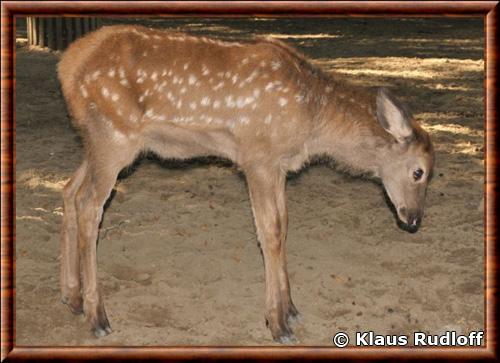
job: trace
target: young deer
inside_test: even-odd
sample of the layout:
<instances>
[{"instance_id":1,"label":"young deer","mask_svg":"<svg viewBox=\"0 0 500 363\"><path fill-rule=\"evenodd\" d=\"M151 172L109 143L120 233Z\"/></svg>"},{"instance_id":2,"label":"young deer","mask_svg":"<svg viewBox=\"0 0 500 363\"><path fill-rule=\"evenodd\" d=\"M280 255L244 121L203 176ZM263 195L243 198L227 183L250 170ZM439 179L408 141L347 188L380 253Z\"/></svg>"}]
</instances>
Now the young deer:
<instances>
[{"instance_id":1,"label":"young deer","mask_svg":"<svg viewBox=\"0 0 500 363\"><path fill-rule=\"evenodd\" d=\"M207 155L214 155L229 159L241 167L246 176L257 233L264 259L266 286L265 316L274 340L285 343L295 340L288 323L299 315L291 299L286 263L285 244L288 223L285 190L286 172L300 169L312 156L327 155L349 170L372 175L381 179L403 225L410 232L416 232L422 218L426 191L434 160L433 149L428 135L388 91L381 89L375 94L349 86L318 70L302 55L282 42L262 39L246 43L226 42L134 26L113 26L103 28L74 42L64 54L58 66L58 72L64 96L75 125L80 130L85 148L84 160L64 189L64 212L61 241L62 255L61 280L62 300L75 313L85 313L97 337L111 332L97 280L96 240L104 205L112 190L119 172L144 151L151 151L165 158L183 159Z\"/></svg>"}]
</instances>

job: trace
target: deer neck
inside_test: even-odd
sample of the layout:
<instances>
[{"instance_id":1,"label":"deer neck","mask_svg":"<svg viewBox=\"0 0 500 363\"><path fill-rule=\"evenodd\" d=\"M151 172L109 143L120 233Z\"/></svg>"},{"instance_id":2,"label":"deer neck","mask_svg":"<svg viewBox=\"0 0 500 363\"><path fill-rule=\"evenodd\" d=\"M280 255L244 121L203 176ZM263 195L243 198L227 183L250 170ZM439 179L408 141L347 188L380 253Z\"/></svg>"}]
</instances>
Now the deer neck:
<instances>
[{"instance_id":1,"label":"deer neck","mask_svg":"<svg viewBox=\"0 0 500 363\"><path fill-rule=\"evenodd\" d=\"M327 96L326 102L321 106L316 123L315 134L308 146L311 156L326 156L334 160L337 165L342 169L353 174L365 174L379 177L381 167L395 151L393 141L389 134L380 126L376 118L374 98L367 94L354 94L338 88Z\"/></svg>"}]
</instances>

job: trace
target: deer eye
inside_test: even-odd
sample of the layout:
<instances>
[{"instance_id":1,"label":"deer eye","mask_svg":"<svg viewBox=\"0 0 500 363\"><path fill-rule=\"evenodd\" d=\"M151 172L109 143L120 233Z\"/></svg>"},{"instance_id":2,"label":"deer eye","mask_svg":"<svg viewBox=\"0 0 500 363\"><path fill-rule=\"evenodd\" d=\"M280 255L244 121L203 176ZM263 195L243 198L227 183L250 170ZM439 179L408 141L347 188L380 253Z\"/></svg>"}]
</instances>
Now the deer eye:
<instances>
[{"instance_id":1,"label":"deer eye","mask_svg":"<svg viewBox=\"0 0 500 363\"><path fill-rule=\"evenodd\" d=\"M418 168L419 169L414 170L413 175L413 177L415 181L419 181L422 177L424 173L424 171L422 169Z\"/></svg>"}]
</instances>

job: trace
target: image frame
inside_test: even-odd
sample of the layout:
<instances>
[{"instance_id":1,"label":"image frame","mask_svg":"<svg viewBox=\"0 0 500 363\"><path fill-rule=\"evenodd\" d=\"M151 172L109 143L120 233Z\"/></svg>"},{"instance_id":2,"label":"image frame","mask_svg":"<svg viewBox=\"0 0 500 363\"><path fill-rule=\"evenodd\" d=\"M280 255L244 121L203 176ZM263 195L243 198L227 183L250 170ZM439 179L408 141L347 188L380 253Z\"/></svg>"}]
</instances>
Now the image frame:
<instances>
[{"instance_id":1,"label":"image frame","mask_svg":"<svg viewBox=\"0 0 500 363\"><path fill-rule=\"evenodd\" d=\"M1 38L2 42L1 69L2 74L1 91L1 308L1 361L84 360L128 360L132 361L155 360L215 359L249 359L260 360L283 359L339 359L360 360L389 358L414 359L451 359L455 361L477 359L498 361L497 322L494 318L498 312L496 297L497 293L498 255L496 223L497 189L497 111L498 97L497 88L498 50L496 34L498 30L498 1L277 1L140 1L115 1L109 2L61 1L57 2L43 1L6 1L1 3ZM485 326L486 346L470 348L372 348L321 346L274 346L270 347L252 346L171 346L167 347L151 346L135 346L127 347L105 346L45 347L16 345L15 336L15 167L15 35L15 18L27 16L131 16L135 17L160 16L164 17L189 16L232 17L256 16L271 17L347 17L351 16L382 17L392 16L411 17L442 16L467 17L483 17L485 26L485 78L484 82L485 144L484 265Z\"/></svg>"}]
</instances>

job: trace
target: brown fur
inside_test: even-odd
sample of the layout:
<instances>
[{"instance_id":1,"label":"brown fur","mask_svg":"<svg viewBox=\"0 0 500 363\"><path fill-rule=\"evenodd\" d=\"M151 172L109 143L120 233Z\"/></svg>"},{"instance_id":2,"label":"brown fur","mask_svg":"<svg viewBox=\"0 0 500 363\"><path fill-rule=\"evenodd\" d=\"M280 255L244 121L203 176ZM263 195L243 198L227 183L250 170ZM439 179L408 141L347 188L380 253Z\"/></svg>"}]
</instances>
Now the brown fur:
<instances>
[{"instance_id":1,"label":"brown fur","mask_svg":"<svg viewBox=\"0 0 500 363\"><path fill-rule=\"evenodd\" d=\"M268 39L242 43L231 43L133 26L104 27L74 42L64 54L58 66L58 72L65 98L75 126L80 130L85 144L84 161L66 187L64 193L64 215L61 241L62 253L61 283L63 300L75 312L85 311L97 337L111 332L97 282L96 261L96 239L103 206L113 187L120 170L132 162L141 151L152 151L166 158L189 158L197 156L214 155L228 158L239 165L246 175L257 232L263 253L266 273L266 318L274 338L285 343L293 337L288 321L298 315L291 299L286 265L285 244L288 220L285 198L285 181L287 171L300 169L310 158L319 155L328 155L349 169L382 177L383 165L392 159L401 158L401 153L416 150L423 157L426 170L432 170L432 164L424 154L431 152L430 140L423 130L415 124L416 136L406 149L396 150L397 145L392 135L381 127L375 114L376 98L374 94L338 81L311 65L307 58L283 42Z\"/></svg>"}]
</instances>

